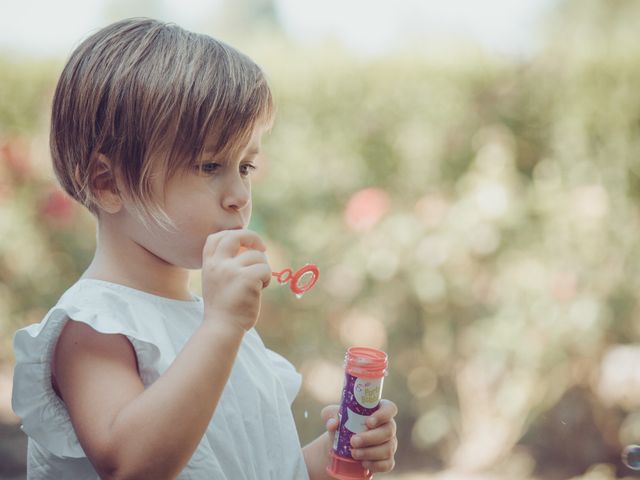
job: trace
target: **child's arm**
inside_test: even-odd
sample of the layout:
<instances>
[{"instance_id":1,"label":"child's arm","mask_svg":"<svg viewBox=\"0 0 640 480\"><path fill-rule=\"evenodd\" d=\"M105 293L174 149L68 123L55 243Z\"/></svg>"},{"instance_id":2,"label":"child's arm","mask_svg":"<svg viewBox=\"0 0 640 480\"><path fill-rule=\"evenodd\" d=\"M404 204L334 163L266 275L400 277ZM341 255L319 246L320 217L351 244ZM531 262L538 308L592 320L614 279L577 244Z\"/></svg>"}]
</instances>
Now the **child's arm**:
<instances>
[{"instance_id":1,"label":"child's arm","mask_svg":"<svg viewBox=\"0 0 640 480\"><path fill-rule=\"evenodd\" d=\"M139 378L133 348L124 336L102 334L79 322L68 322L60 336L55 355L55 370L56 380L82 447L101 477L109 479L174 478L185 466L203 436L227 381L245 331L253 326L258 316L261 289L269 282L271 271L263 253L264 247L256 235L245 230L210 235L203 253L203 293L206 318L165 373L145 391ZM241 244L253 249L236 255Z\"/></svg>"},{"instance_id":2,"label":"child's arm","mask_svg":"<svg viewBox=\"0 0 640 480\"><path fill-rule=\"evenodd\" d=\"M155 383L145 390L138 375L135 354L126 337L119 335L105 335L80 322L68 322L59 339L56 356L56 380L82 447L102 478L113 479L138 478L174 478L185 465L202 437L226 382L243 333L237 330L220 328L207 322L196 332L172 365Z\"/></svg>"},{"instance_id":3,"label":"child's arm","mask_svg":"<svg viewBox=\"0 0 640 480\"><path fill-rule=\"evenodd\" d=\"M329 451L331 447L333 434L337 426L337 422L330 431L326 432L304 447L303 452L306 465L310 480L332 480L325 471L329 461Z\"/></svg>"},{"instance_id":4,"label":"child's arm","mask_svg":"<svg viewBox=\"0 0 640 480\"><path fill-rule=\"evenodd\" d=\"M367 421L368 431L359 434L352 437L352 448L352 454L356 459L361 460L364 466L374 473L391 471L395 465L394 455L397 449L396 424L394 418L397 413L397 407L392 401L382 399L380 403L380 407ZM311 480L334 480L325 472L329 462L329 454L338 425L337 415L339 408L336 404L324 408L321 413L321 417L326 425L327 431L303 448L304 457L308 472Z\"/></svg>"}]
</instances>

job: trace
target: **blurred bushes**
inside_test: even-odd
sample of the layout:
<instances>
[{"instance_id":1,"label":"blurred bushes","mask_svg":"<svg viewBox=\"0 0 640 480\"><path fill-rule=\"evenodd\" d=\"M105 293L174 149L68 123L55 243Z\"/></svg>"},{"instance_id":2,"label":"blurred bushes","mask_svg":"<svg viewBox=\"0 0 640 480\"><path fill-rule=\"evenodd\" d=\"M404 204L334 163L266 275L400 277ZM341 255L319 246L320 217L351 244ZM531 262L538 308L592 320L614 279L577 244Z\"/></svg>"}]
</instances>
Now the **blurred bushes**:
<instances>
[{"instance_id":1,"label":"blurred bushes","mask_svg":"<svg viewBox=\"0 0 640 480\"><path fill-rule=\"evenodd\" d=\"M534 59L518 62L467 50L436 59L415 53L368 61L352 58L338 49L304 51L270 45L254 46L252 54L270 75L279 108L277 124L265 142L266 157L256 179L253 227L267 239L273 270L315 262L322 272L317 286L300 301L283 288L267 289L259 329L268 345L289 357L305 374L304 388L294 407L303 442L322 432L318 412L323 405L339 401L345 347L365 343L388 350L392 366L383 392L400 406L398 467L452 468L469 471L493 469L513 478L564 478L590 471L584 478L607 478L623 471L618 458L624 445L639 441L640 376L632 367L640 356L637 291L640 285L638 188L640 123L640 51L634 33L640 11L637 2L567 1L550 23L547 45ZM44 69L13 62L8 76L3 62L0 103L0 190L1 360L7 363L11 331L20 325L35 321L77 276L91 257L94 234L90 217L54 190L46 148L46 115L57 67Z\"/></svg>"},{"instance_id":2,"label":"blurred bushes","mask_svg":"<svg viewBox=\"0 0 640 480\"><path fill-rule=\"evenodd\" d=\"M91 257L91 249L94 243L89 216L76 207L58 188L51 169L48 148L48 125L50 102L60 65L52 62L47 63L11 58L0 58L0 310L0 363L5 364L13 358L10 344L15 329L22 325L39 320L57 298L64 287L72 282Z\"/></svg>"}]
</instances>

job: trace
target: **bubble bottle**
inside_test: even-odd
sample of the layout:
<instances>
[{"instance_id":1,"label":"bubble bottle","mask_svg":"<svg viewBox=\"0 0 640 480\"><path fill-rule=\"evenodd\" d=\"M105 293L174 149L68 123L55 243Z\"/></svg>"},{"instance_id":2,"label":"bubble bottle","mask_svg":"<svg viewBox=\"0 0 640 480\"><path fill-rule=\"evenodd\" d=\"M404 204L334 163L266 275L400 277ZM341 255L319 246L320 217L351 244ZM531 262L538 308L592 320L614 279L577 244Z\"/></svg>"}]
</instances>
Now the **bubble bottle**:
<instances>
[{"instance_id":1,"label":"bubble bottle","mask_svg":"<svg viewBox=\"0 0 640 480\"><path fill-rule=\"evenodd\" d=\"M387 372L388 360L385 352L370 347L352 347L347 350L345 357L345 380L343 388L339 413L339 426L336 432L333 446L330 454L331 460L326 472L331 476L340 480L359 480L372 478L372 473L367 469L363 467L361 461L354 460L351 454L350 442L353 435L367 430L366 419L378 409L381 396L384 376Z\"/></svg>"}]
</instances>

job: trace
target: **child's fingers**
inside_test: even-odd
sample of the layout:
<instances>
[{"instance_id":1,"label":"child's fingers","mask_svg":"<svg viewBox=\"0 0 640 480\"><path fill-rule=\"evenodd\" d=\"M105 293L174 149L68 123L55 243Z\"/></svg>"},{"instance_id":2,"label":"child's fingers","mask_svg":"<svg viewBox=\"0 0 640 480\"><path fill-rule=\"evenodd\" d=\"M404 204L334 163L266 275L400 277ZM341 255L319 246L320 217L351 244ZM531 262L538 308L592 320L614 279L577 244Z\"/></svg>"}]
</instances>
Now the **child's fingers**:
<instances>
[{"instance_id":1,"label":"child's fingers","mask_svg":"<svg viewBox=\"0 0 640 480\"><path fill-rule=\"evenodd\" d=\"M329 432L335 432L338 427L338 419L339 405L330 405L323 408L321 412L321 420L325 423L326 427Z\"/></svg>"},{"instance_id":2,"label":"child's fingers","mask_svg":"<svg viewBox=\"0 0 640 480\"><path fill-rule=\"evenodd\" d=\"M241 247L245 247L248 249L253 249L261 251L265 251L266 247L262 241L256 233L249 230L244 229L240 230L231 230L221 231L211 235L207 239L204 250L206 255L213 255L229 258L236 256Z\"/></svg>"},{"instance_id":3,"label":"child's fingers","mask_svg":"<svg viewBox=\"0 0 640 480\"><path fill-rule=\"evenodd\" d=\"M330 405L323 408L321 412L321 420L325 423L328 434L328 442L329 448L334 442L335 436L339 426L338 415L339 409L339 405Z\"/></svg>"},{"instance_id":4,"label":"child's fingers","mask_svg":"<svg viewBox=\"0 0 640 480\"><path fill-rule=\"evenodd\" d=\"M265 253L257 250L246 250L236 256L238 263L242 266L246 266L263 263L268 265L268 261L267 257Z\"/></svg>"},{"instance_id":5,"label":"child's fingers","mask_svg":"<svg viewBox=\"0 0 640 480\"><path fill-rule=\"evenodd\" d=\"M395 437L383 444L367 448L351 449L352 458L359 460L376 461L383 461L393 457L397 449L397 440Z\"/></svg>"},{"instance_id":6,"label":"child's fingers","mask_svg":"<svg viewBox=\"0 0 640 480\"><path fill-rule=\"evenodd\" d=\"M271 279L271 270L268 264L260 263L245 267L247 271L256 278L262 282L262 288L266 288L269 284Z\"/></svg>"},{"instance_id":7,"label":"child's fingers","mask_svg":"<svg viewBox=\"0 0 640 480\"><path fill-rule=\"evenodd\" d=\"M392 420L377 428L360 433L351 438L351 446L355 448L374 446L383 444L394 438L396 434L396 422Z\"/></svg>"},{"instance_id":8,"label":"child's fingers","mask_svg":"<svg viewBox=\"0 0 640 480\"><path fill-rule=\"evenodd\" d=\"M398 409L395 403L389 400L383 399L380 402L380 408L375 412L367 419L366 423L369 428L374 428L377 426L387 423L397 415Z\"/></svg>"}]
</instances>

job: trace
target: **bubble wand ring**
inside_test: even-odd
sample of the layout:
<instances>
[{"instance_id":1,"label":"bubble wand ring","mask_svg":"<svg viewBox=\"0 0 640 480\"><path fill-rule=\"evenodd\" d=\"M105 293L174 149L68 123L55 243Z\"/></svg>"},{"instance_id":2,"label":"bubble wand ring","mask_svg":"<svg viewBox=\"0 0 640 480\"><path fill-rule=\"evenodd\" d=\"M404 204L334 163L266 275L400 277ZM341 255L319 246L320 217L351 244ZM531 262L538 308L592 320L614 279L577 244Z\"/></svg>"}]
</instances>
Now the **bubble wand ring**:
<instances>
[{"instance_id":1,"label":"bubble wand ring","mask_svg":"<svg viewBox=\"0 0 640 480\"><path fill-rule=\"evenodd\" d=\"M314 286L319 276L319 270L317 266L313 264L307 264L294 272L289 267L279 272L272 272L272 276L276 277L277 281L281 284L289 283L289 287L294 294L298 295L302 295ZM304 282L301 285L300 280L305 276L310 274L311 276L308 281Z\"/></svg>"},{"instance_id":2,"label":"bubble wand ring","mask_svg":"<svg viewBox=\"0 0 640 480\"><path fill-rule=\"evenodd\" d=\"M279 272L272 272L272 276L275 276L280 285L290 282L290 290L299 297L301 296L314 286L319 276L319 268L314 264L306 264L295 272L293 272L291 268L286 268ZM311 275L310 279L304 283L300 284L300 280L305 276L310 274ZM238 253L242 253L248 249L245 247L241 246Z\"/></svg>"}]
</instances>

